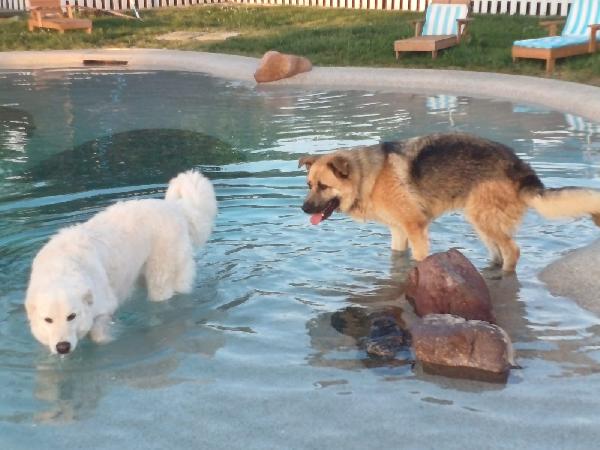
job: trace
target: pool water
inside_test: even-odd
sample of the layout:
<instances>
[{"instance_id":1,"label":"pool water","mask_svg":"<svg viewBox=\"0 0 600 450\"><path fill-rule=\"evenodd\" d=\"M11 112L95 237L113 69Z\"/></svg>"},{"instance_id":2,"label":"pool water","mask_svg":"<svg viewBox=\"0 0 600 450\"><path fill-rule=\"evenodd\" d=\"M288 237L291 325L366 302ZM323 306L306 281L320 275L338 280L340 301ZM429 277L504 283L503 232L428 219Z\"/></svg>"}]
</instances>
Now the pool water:
<instances>
[{"instance_id":1,"label":"pool water","mask_svg":"<svg viewBox=\"0 0 600 450\"><path fill-rule=\"evenodd\" d=\"M436 377L422 373L407 350L390 362L368 358L361 346L361 316L392 307L409 324L414 318L401 293L411 263L408 257L391 253L389 232L381 225L356 223L338 214L316 228L299 209L306 191L304 173L296 167L300 155L442 131L468 131L509 145L535 168L548 186L600 186L600 126L574 116L529 105L444 95L414 95L391 92L312 90L278 87L257 87L185 72L45 71L0 73L0 448L245 448L465 448L596 449L600 434L600 319L570 299L551 296L536 274L567 251L594 241L600 234L589 219L548 221L528 212L517 236L523 254L515 277L487 270L487 251L460 214L449 214L431 226L432 252L457 247L483 270L490 286L498 321L513 340L521 370L513 370L506 385ZM31 336L22 304L31 262L37 251L59 228L80 222L118 200L162 196L170 176L196 165L214 182L220 207L215 230L207 246L198 252L195 291L159 304L147 303L141 290L115 314L114 342L100 346L85 340L69 358L54 357Z\"/></svg>"}]
</instances>

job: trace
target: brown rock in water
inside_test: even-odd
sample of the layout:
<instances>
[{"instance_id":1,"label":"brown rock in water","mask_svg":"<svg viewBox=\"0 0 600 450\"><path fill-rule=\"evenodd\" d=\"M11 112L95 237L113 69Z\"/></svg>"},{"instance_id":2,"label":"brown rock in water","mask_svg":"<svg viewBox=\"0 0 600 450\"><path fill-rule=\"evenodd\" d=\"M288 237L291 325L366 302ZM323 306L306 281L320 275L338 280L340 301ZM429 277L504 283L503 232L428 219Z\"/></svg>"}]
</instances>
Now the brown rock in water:
<instances>
[{"instance_id":1,"label":"brown rock in water","mask_svg":"<svg viewBox=\"0 0 600 450\"><path fill-rule=\"evenodd\" d=\"M499 382L505 382L508 376L510 368L514 366L514 353L510 339L504 330L496 325L477 320L466 320L460 317L444 314L433 314L427 316L420 322L414 325L411 330L413 346L416 357L426 372L448 376Z\"/></svg>"},{"instance_id":2,"label":"brown rock in water","mask_svg":"<svg viewBox=\"0 0 600 450\"><path fill-rule=\"evenodd\" d=\"M492 309L490 294L484 279L470 261L455 248L448 251L431 255L419 263L409 274L406 289L406 297L413 306L417 315L422 317L431 314L453 314L471 320L482 320L494 323L495 319Z\"/></svg>"},{"instance_id":3,"label":"brown rock in water","mask_svg":"<svg viewBox=\"0 0 600 450\"><path fill-rule=\"evenodd\" d=\"M310 71L312 68L312 64L307 58L294 55L285 54L275 51L268 51L263 56L260 62L260 65L254 75L255 80L260 83L274 81L291 77L297 74Z\"/></svg>"}]
</instances>

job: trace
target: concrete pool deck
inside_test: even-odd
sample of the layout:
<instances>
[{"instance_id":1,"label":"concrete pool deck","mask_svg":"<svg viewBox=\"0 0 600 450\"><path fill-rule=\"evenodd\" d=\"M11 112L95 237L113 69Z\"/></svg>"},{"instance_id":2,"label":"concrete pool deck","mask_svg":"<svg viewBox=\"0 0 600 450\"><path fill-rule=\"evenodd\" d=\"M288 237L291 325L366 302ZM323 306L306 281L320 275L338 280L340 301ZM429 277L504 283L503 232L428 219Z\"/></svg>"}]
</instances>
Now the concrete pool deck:
<instances>
[{"instance_id":1,"label":"concrete pool deck","mask_svg":"<svg viewBox=\"0 0 600 450\"><path fill-rule=\"evenodd\" d=\"M482 98L493 98L545 106L549 108L578 115L600 124L600 87L551 79L516 75L450 70L392 68L314 67L312 71L284 80L267 84L271 86L303 86L309 88L324 88L374 90L463 95ZM113 67L119 70L174 70L200 72L222 78L255 84L253 76L260 59L241 56L187 51L152 49L93 49L89 50L34 51L0 52L0 70L17 70L83 68L83 59L108 60L127 60L127 65ZM106 69L112 66L100 66Z\"/></svg>"}]
</instances>

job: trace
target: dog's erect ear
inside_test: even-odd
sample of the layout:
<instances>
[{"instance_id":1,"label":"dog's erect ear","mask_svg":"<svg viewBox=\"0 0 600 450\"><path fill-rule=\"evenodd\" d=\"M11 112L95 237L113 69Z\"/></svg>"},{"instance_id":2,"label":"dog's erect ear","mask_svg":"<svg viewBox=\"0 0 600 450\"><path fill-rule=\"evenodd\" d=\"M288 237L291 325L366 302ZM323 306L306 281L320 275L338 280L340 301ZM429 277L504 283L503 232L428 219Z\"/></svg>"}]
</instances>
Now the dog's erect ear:
<instances>
[{"instance_id":1,"label":"dog's erect ear","mask_svg":"<svg viewBox=\"0 0 600 450\"><path fill-rule=\"evenodd\" d=\"M84 295L83 297L83 301L86 305L91 306L93 303L93 296L92 292L88 290Z\"/></svg>"},{"instance_id":2,"label":"dog's erect ear","mask_svg":"<svg viewBox=\"0 0 600 450\"><path fill-rule=\"evenodd\" d=\"M310 170L310 168L315 161L320 157L318 156L312 155L308 155L299 159L298 166L300 168L304 166L305 166L307 170Z\"/></svg>"},{"instance_id":3,"label":"dog's erect ear","mask_svg":"<svg viewBox=\"0 0 600 450\"><path fill-rule=\"evenodd\" d=\"M328 164L329 167L335 175L339 178L348 178L350 171L350 164L349 160L345 157L340 155L336 155Z\"/></svg>"}]
</instances>

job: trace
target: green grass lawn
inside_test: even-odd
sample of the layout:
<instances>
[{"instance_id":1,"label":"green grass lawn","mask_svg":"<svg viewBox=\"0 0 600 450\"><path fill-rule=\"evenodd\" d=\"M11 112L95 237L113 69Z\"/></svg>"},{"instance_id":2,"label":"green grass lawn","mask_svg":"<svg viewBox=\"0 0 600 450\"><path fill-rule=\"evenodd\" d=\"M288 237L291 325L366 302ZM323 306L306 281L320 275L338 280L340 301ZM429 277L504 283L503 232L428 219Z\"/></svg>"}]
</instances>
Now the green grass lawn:
<instances>
[{"instance_id":1,"label":"green grass lawn","mask_svg":"<svg viewBox=\"0 0 600 450\"><path fill-rule=\"evenodd\" d=\"M392 67L441 68L473 70L545 76L543 61L523 61L513 64L509 53L513 40L545 36L545 30L538 26L539 18L502 15L476 15L467 40L459 46L441 52L436 60L432 60L430 54L406 54L397 62L392 49L394 40L413 35L414 29L410 21L423 15L414 13L293 7L255 7L215 5L211 6L142 11L143 22L112 17L94 17L94 27L91 36L77 30L60 35L55 30L27 32L25 15L18 19L0 19L0 50L59 49L115 47L143 47L209 51L260 57L265 52L272 49L306 56L316 65ZM593 55L574 57L559 61L553 77L586 83L600 85L600 52ZM173 31L237 31L242 35L221 42L177 41L160 41L155 37Z\"/></svg>"}]
</instances>

